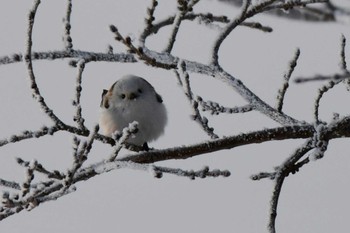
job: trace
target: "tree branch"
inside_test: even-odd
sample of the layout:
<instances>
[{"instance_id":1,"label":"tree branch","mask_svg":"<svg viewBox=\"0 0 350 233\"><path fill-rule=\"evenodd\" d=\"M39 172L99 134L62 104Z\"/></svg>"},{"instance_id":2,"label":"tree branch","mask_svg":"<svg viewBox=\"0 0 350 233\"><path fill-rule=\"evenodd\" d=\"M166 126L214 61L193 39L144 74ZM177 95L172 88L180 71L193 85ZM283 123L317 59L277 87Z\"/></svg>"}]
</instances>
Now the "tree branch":
<instances>
[{"instance_id":1,"label":"tree branch","mask_svg":"<svg viewBox=\"0 0 350 233\"><path fill-rule=\"evenodd\" d=\"M284 75L284 81L283 85L279 91L278 90L277 102L278 100L276 108L278 112L282 112L284 97L287 90L289 86L289 81L292 74L297 64L297 61L299 57L300 53L300 49L298 48L295 53L294 57L291 62L290 62L288 71Z\"/></svg>"}]
</instances>

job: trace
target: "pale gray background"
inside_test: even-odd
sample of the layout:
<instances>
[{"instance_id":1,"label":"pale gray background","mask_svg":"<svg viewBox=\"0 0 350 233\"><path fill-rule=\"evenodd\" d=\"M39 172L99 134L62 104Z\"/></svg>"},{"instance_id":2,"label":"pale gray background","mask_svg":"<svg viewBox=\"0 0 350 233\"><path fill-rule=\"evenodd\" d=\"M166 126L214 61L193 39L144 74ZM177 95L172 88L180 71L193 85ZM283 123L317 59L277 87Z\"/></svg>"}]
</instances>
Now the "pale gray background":
<instances>
[{"instance_id":1,"label":"pale gray background","mask_svg":"<svg viewBox=\"0 0 350 233\"><path fill-rule=\"evenodd\" d=\"M231 177L190 181L189 179L165 175L163 179L155 179L148 173L129 170L113 171L77 185L77 191L56 201L47 203L30 212L25 211L0 222L0 232L150 232L266 232L272 184L269 180L254 182L248 176L261 171L270 171L284 160L304 140L289 140L248 146L201 156L183 161L168 161L159 164L186 169L200 169L203 165L232 171ZM264 15L253 19L274 28L274 32L270 34L242 27L237 28L224 43L220 51L220 59L224 68L238 78L263 99L274 106L276 93L282 82L283 74L297 47L301 48L301 56L293 76L335 73L338 69L341 32L350 40L349 23L304 23ZM324 159L308 164L296 175L288 177L283 188L278 211L277 228L280 232L348 232L350 228L350 190L349 186L350 162L347 138L331 142ZM101 63L89 63L84 72L82 97L83 113L90 128L97 120L101 90L108 87L121 75L131 73L147 78L163 97L169 111L169 121L165 135L150 146L161 148L203 141L209 139L189 117L191 110L172 73L138 64ZM115 42L108 26L114 23L123 34L137 35L143 25L146 9L151 1L109 0L99 1L87 0L73 1L72 34L75 49L106 52L107 45L112 44L116 50L124 48ZM38 129L41 125L50 123L32 99L24 64L0 66L0 104L1 108L0 137L6 137L25 129ZM29 160L35 158L51 169L69 168L71 161L71 135L58 133L53 137L45 137L38 140L28 140L0 148L0 177L11 180L21 181L24 176L24 170L15 164L14 156ZM67 61L35 61L34 66L39 87L48 103L62 119L71 123L74 109L70 104L74 94L74 86L77 70L67 66ZM27 14L32 5L32 1L2 0L0 10L0 56L24 51ZM48 0L40 4L34 28L34 51L62 49L62 18L65 14L66 1ZM206 63L216 32L194 22L186 22L180 31L173 54ZM300 120L312 121L313 103L320 83L299 85L292 84L285 98L285 112ZM233 135L251 130L278 125L257 112L243 115L223 116L208 119L220 135ZM219 101L230 106L244 104L243 100L229 88L214 79L198 75L191 75L194 91L208 99ZM330 120L334 111L344 115L349 113L349 94L341 84L322 99L320 112L322 120ZM202 0L197 9L235 17L237 9L217 2ZM110 153L110 147L96 143L87 163L98 161ZM155 17L164 17L174 12L176 1L161 1ZM150 48L161 50L165 46L168 30L163 30L149 42ZM342 2L349 6L348 1Z\"/></svg>"}]
</instances>

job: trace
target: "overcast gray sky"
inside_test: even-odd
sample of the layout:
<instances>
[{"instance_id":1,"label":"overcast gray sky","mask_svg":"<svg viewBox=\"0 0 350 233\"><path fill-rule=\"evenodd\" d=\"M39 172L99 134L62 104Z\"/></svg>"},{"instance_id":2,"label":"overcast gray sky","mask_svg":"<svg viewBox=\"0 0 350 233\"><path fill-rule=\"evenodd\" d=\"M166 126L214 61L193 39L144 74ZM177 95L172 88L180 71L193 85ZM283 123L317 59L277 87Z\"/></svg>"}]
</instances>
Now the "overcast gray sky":
<instances>
[{"instance_id":1,"label":"overcast gray sky","mask_svg":"<svg viewBox=\"0 0 350 233\"><path fill-rule=\"evenodd\" d=\"M55 201L46 203L30 212L24 211L0 222L1 232L108 232L220 232L265 232L268 219L269 202L272 190L272 181L266 180L255 182L249 179L250 175L263 171L270 171L302 144L304 140L290 140L246 146L205 155L182 161L167 161L159 164L166 166L197 170L206 165L213 168L231 170L230 178L212 178L192 180L166 175L161 179L154 179L151 174L130 170L118 170L99 176L77 185L77 191ZM224 68L238 78L265 101L273 106L285 71L297 47L301 48L301 55L293 77L320 74L332 74L338 70L341 33L350 39L349 23L305 23L263 15L253 19L274 28L273 34L241 27L233 32L220 50L220 59ZM308 164L297 174L288 177L281 194L276 228L283 233L302 232L345 232L349 230L350 190L349 186L350 162L347 138L331 142L325 158ZM209 139L190 118L191 110L172 72L151 68L141 64L100 63L90 63L84 71L82 100L83 112L89 127L93 127L97 120L101 90L109 86L124 74L131 73L146 78L161 94L168 109L169 121L164 136L150 145L157 148L164 148L199 142ZM76 49L105 52L108 44L112 44L116 51L124 48L114 41L109 25L114 23L123 34L136 37L143 25L146 9L152 1L121 0L117 1L107 0L101 1L81 0L73 1L72 30L73 44ZM0 65L0 104L1 108L0 139L29 128L33 130L50 123L32 99L24 64ZM51 169L67 169L72 161L71 143L73 137L65 133L59 133L52 137L45 137L38 140L29 140L0 148L0 178L21 181L24 177L24 170L15 164L15 156L30 160L34 157ZM34 67L38 80L38 84L47 102L63 120L71 123L74 110L70 103L74 96L74 86L77 70L68 66L68 61L35 61ZM0 4L0 56L24 51L27 13L32 5L31 1L7 0ZM66 1L47 0L40 5L34 28L34 50L40 51L62 49L63 18L65 14ZM174 50L174 55L205 63L209 61L209 50L218 32L193 22L186 22L181 29ZM320 83L297 85L292 83L286 96L284 109L286 113L300 120L313 121L313 104ZM241 115L209 117L219 135L232 135L278 125L257 112ZM200 75L190 75L194 91L206 98L231 106L244 104L244 100L218 80ZM321 102L320 115L323 120L331 120L334 111L344 115L349 113L349 94L342 85L331 91ZM222 14L231 17L239 13L236 8L214 1L204 1L198 5L198 11ZM111 147L97 143L91 152L88 163L99 161L110 153ZM161 31L149 41L149 48L157 50L164 48L169 30ZM156 15L159 19L173 13L176 7L173 1L160 1Z\"/></svg>"}]
</instances>

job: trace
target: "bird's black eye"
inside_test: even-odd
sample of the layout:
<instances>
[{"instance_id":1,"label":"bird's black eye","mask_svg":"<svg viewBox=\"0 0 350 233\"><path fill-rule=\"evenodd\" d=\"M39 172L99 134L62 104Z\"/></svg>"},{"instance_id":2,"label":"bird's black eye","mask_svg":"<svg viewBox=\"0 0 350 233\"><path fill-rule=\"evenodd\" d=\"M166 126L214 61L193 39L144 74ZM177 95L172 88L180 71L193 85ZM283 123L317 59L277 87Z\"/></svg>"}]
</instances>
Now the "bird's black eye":
<instances>
[{"instance_id":1,"label":"bird's black eye","mask_svg":"<svg viewBox=\"0 0 350 233\"><path fill-rule=\"evenodd\" d=\"M137 89L138 93L142 94L140 93L142 93L142 89L138 89L138 91Z\"/></svg>"},{"instance_id":2,"label":"bird's black eye","mask_svg":"<svg viewBox=\"0 0 350 233\"><path fill-rule=\"evenodd\" d=\"M121 94L120 97L123 99L125 99L126 95L125 94Z\"/></svg>"}]
</instances>

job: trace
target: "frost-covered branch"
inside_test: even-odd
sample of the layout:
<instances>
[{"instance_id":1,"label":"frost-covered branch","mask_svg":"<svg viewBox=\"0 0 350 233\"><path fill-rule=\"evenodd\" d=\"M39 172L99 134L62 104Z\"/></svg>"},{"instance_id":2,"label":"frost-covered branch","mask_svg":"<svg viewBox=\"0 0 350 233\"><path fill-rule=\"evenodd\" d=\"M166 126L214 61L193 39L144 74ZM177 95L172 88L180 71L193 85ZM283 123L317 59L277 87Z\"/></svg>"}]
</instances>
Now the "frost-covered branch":
<instances>
[{"instance_id":1,"label":"frost-covered branch","mask_svg":"<svg viewBox=\"0 0 350 233\"><path fill-rule=\"evenodd\" d=\"M136 47L132 42L130 36L124 37L122 35L114 25L110 25L110 28L111 32L115 34L115 38L116 40L121 42L129 49L128 52L132 54L136 54L139 59L143 61L147 64L153 66L165 69L170 69L174 68L174 65L161 62L154 57L150 56L150 55L145 53L145 48L141 47Z\"/></svg>"},{"instance_id":2,"label":"frost-covered branch","mask_svg":"<svg viewBox=\"0 0 350 233\"><path fill-rule=\"evenodd\" d=\"M224 170L222 171L218 169L215 169L211 171L210 170L208 166L206 166L202 169L197 171L192 170L188 171L176 168L177 169L172 168L156 166L153 166L152 170L156 178L161 178L163 175L163 173L173 174L179 176L187 177L193 180L197 177L197 178L216 177L220 176L227 177L231 175L230 171Z\"/></svg>"},{"instance_id":3,"label":"frost-covered branch","mask_svg":"<svg viewBox=\"0 0 350 233\"><path fill-rule=\"evenodd\" d=\"M201 24L203 24L211 28L221 29L222 28L215 24L214 26L214 23L226 24L230 22L227 16L221 15L223 16L218 16L214 15L211 13L195 13L189 12L181 18L183 19L181 20L187 20L192 21L196 20ZM155 34L161 29L165 27L173 24L175 19L175 16L171 16L167 18L159 21L155 23L152 23L152 27L148 28L141 33L140 38L140 43L144 45L145 39L151 35ZM254 29L260 30L264 32L272 32L273 30L271 27L262 25L261 23L257 22L243 22L238 26L243 26L248 27Z\"/></svg>"},{"instance_id":4,"label":"frost-covered branch","mask_svg":"<svg viewBox=\"0 0 350 233\"><path fill-rule=\"evenodd\" d=\"M341 73L337 73L329 75L316 75L313 77L299 77L294 80L297 83L303 83L313 81L329 81L331 82L327 85L330 86L332 81L338 84L341 81L345 81L349 86L350 76L350 72L347 67L346 56L345 50L346 46L346 37L342 34L341 39L340 60L339 67L340 65Z\"/></svg>"},{"instance_id":5,"label":"frost-covered branch","mask_svg":"<svg viewBox=\"0 0 350 233\"><path fill-rule=\"evenodd\" d=\"M342 80L337 80L339 81L329 81L328 84L325 85L318 90L318 94L315 101L314 108L314 117L316 122L319 123L319 114L320 102L324 94L330 90L335 86L340 83L341 83Z\"/></svg>"},{"instance_id":6,"label":"frost-covered branch","mask_svg":"<svg viewBox=\"0 0 350 233\"><path fill-rule=\"evenodd\" d=\"M71 185L73 183L73 179L78 170L82 167L83 164L87 159L93 144L95 140L95 138L99 129L99 125L95 126L93 132L92 130L89 137L85 142L81 143L76 137L74 140L75 145L74 143L73 154L73 163L72 168L69 169L66 174L65 181L64 179L65 185L65 189L68 189Z\"/></svg>"},{"instance_id":7,"label":"frost-covered branch","mask_svg":"<svg viewBox=\"0 0 350 233\"><path fill-rule=\"evenodd\" d=\"M87 130L84 124L85 120L82 116L82 109L80 101L81 97L82 87L82 75L85 67L86 61L84 60L82 60L78 62L78 74L76 80L76 87L75 89L76 93L75 98L72 103L75 107L76 109L76 113L73 119L74 119L75 122L77 122L79 128L83 130Z\"/></svg>"},{"instance_id":8,"label":"frost-covered branch","mask_svg":"<svg viewBox=\"0 0 350 233\"><path fill-rule=\"evenodd\" d=\"M149 171L153 174L159 174L155 177L160 178L163 173L166 173L186 177L193 179L197 177L203 178L208 177L216 177L221 176L226 177L230 176L230 172L225 170L223 171L217 169L210 171L208 166L198 171L187 171L180 169L175 169L163 167L159 167L148 164L143 164L135 163L130 161L126 162L120 161L102 161L83 168L78 169L70 179L70 182L51 179L49 181L31 184L24 183L28 190L27 190L26 195L12 191L11 193L7 191L3 192L0 210L0 221L10 216L23 210L31 210L37 207L42 203L53 200L55 200L76 190L72 185L82 181L87 180L95 176L100 175L113 170L125 168L143 171ZM28 176L27 180L33 181L33 173L35 169L32 162L29 162L29 167L33 168ZM6 181L6 185L19 190L19 185ZM67 175L71 174L69 170L66 174Z\"/></svg>"},{"instance_id":9,"label":"frost-covered branch","mask_svg":"<svg viewBox=\"0 0 350 233\"><path fill-rule=\"evenodd\" d=\"M341 57L340 62L340 68L342 69L343 73L347 73L348 74L350 73L348 69L347 68L346 55L345 51L346 45L346 38L343 34L341 37L341 46L340 59Z\"/></svg>"},{"instance_id":10,"label":"frost-covered branch","mask_svg":"<svg viewBox=\"0 0 350 233\"><path fill-rule=\"evenodd\" d=\"M284 75L284 80L283 85L279 91L278 90L277 103L276 109L280 112L282 112L283 103L285 94L289 86L289 81L292 74L297 64L297 61L299 57L300 53L300 49L297 49L295 53L295 55L291 62L290 62L288 71Z\"/></svg>"},{"instance_id":11,"label":"frost-covered branch","mask_svg":"<svg viewBox=\"0 0 350 233\"><path fill-rule=\"evenodd\" d=\"M232 87L245 99L249 102L254 109L267 116L273 120L283 125L287 125L300 123L302 123L297 120L285 114L280 112L266 103L257 96L252 92L239 80L235 78L231 75L225 71L221 71L217 76L218 79L223 81L231 87Z\"/></svg>"},{"instance_id":12,"label":"frost-covered branch","mask_svg":"<svg viewBox=\"0 0 350 233\"><path fill-rule=\"evenodd\" d=\"M30 82L30 86L32 90L32 94L34 99L38 102L43 111L53 120L56 125L62 125L62 123L60 119L54 114L52 109L47 105L44 99L41 94L37 85L35 75L33 70L32 55L31 57L32 51L32 43L33 45L32 37L32 33L34 24L34 20L38 7L40 3L40 0L36 0L34 3L32 10L29 12L28 17L28 23L26 51L24 55L26 65Z\"/></svg>"},{"instance_id":13,"label":"frost-covered branch","mask_svg":"<svg viewBox=\"0 0 350 233\"><path fill-rule=\"evenodd\" d=\"M288 9L288 11L281 9L275 9L263 13L266 13L280 17L294 20L298 20L322 22L336 21L339 16L344 15L350 15L349 9L342 8L335 5L332 0L330 0L322 3L317 7L308 6L297 8ZM219 1L227 2L237 7L240 7L242 3L242 0L221 0Z\"/></svg>"},{"instance_id":14,"label":"frost-covered branch","mask_svg":"<svg viewBox=\"0 0 350 233\"><path fill-rule=\"evenodd\" d=\"M70 33L71 27L71 23L72 5L72 0L67 0L66 16L65 17L63 20L64 20L64 35L63 37L64 45L67 51L69 51L73 49L73 41Z\"/></svg>"},{"instance_id":15,"label":"frost-covered branch","mask_svg":"<svg viewBox=\"0 0 350 233\"><path fill-rule=\"evenodd\" d=\"M219 57L218 55L219 49L222 43L233 30L246 19L246 14L251 3L251 0L243 0L243 3L240 15L230 22L223 30L218 37L218 38L215 42L212 53L212 59L211 63L216 66L220 65L219 64L219 60L218 62Z\"/></svg>"},{"instance_id":16,"label":"frost-covered branch","mask_svg":"<svg viewBox=\"0 0 350 233\"><path fill-rule=\"evenodd\" d=\"M309 78L305 77L299 77L294 80L295 83L303 83L315 81L327 81L332 80L332 82L336 82L340 80L341 81L350 78L350 74L334 74L330 75L314 75L316 76Z\"/></svg>"},{"instance_id":17,"label":"frost-covered branch","mask_svg":"<svg viewBox=\"0 0 350 233\"><path fill-rule=\"evenodd\" d=\"M211 111L209 112L213 115L217 115L221 113L233 114L236 113L245 113L254 110L253 106L250 104L245 105L240 107L226 107L222 106L218 103L211 101L204 101L201 96L197 96L196 100L201 107L202 107L202 111Z\"/></svg>"},{"instance_id":18,"label":"frost-covered branch","mask_svg":"<svg viewBox=\"0 0 350 233\"><path fill-rule=\"evenodd\" d=\"M276 225L275 223L277 215L277 211L278 203L283 183L287 175L288 176L291 171L294 171L294 167L295 163L311 150L313 149L312 142L312 140L308 140L304 145L296 150L282 165L278 167L274 178L275 183L270 204L270 215L268 227L270 233L275 233L276 231Z\"/></svg>"},{"instance_id":19,"label":"frost-covered branch","mask_svg":"<svg viewBox=\"0 0 350 233\"><path fill-rule=\"evenodd\" d=\"M134 121L135 122L130 123L129 126L123 129L122 132L121 136L117 138L115 133L113 136L116 141L116 145L114 145L113 151L108 159L109 163L110 162L114 161L119 153L123 146L130 137L136 134L138 130L137 125L138 127L138 123Z\"/></svg>"},{"instance_id":20,"label":"frost-covered branch","mask_svg":"<svg viewBox=\"0 0 350 233\"><path fill-rule=\"evenodd\" d=\"M6 139L4 139L0 140L0 147L4 146L10 143L13 143L20 142L20 141L32 138L38 138L47 135L52 135L58 131L60 130L57 126L49 127L43 126L40 130L34 131L32 131L26 130L19 134L13 135Z\"/></svg>"},{"instance_id":21,"label":"frost-covered branch","mask_svg":"<svg viewBox=\"0 0 350 233\"><path fill-rule=\"evenodd\" d=\"M133 63L137 62L133 54L120 53L114 54L107 53L76 50L67 51L65 50L54 50L52 51L36 52L32 52L31 59L32 61L37 60L52 60L72 58L83 59L98 62L98 61L103 62L112 62L129 63ZM21 62L23 61L23 55L20 53L14 53L14 54L1 57L0 60L0 65L4 65Z\"/></svg>"},{"instance_id":22,"label":"frost-covered branch","mask_svg":"<svg viewBox=\"0 0 350 233\"><path fill-rule=\"evenodd\" d=\"M203 130L213 139L218 138L218 135L214 133L214 129L208 125L208 120L206 117L202 116L198 108L198 101L194 100L193 94L191 89L190 82L189 74L186 71L185 63L181 62L179 62L179 66L178 68L179 72L175 70L175 73L179 81L179 83L183 88L185 94L190 103L193 110L193 112L192 119L200 124Z\"/></svg>"},{"instance_id":23,"label":"frost-covered branch","mask_svg":"<svg viewBox=\"0 0 350 233\"><path fill-rule=\"evenodd\" d=\"M169 40L167 45L163 52L167 53L171 53L172 48L173 48L180 25L183 19L187 13L193 10L194 5L200 1L201 0L180 0L182 1L178 1L178 11L174 19L172 27L171 35L169 36Z\"/></svg>"},{"instance_id":24,"label":"frost-covered branch","mask_svg":"<svg viewBox=\"0 0 350 233\"><path fill-rule=\"evenodd\" d=\"M346 47L346 38L343 34L341 37L341 45L340 62L340 67L342 71L343 74L348 76L348 78L344 78L344 82L346 85L348 90L350 90L350 72L348 68L347 69L346 55L345 51ZM349 14L350 16L350 12L349 10Z\"/></svg>"},{"instance_id":25,"label":"frost-covered branch","mask_svg":"<svg viewBox=\"0 0 350 233\"><path fill-rule=\"evenodd\" d=\"M278 140L282 140L288 138L313 138L314 131L312 126L293 126L259 131L248 134L242 134L232 137L203 142L199 144L188 146L181 146L173 148L160 150L153 150L130 155L124 157L120 159L111 162L105 161L90 166L85 168L77 169L74 176L72 176L71 185L80 181L89 179L99 174L123 167L140 168L139 163L145 163L147 164L170 159L183 159L225 149L228 149L253 143L261 143L265 141ZM0 218L5 218L15 213L6 211L10 208L19 207L21 211L26 208L20 206L26 206L31 209L46 201L58 198L74 190L66 190L66 183L58 180L54 177L48 181L37 184L32 184L33 188L31 194L21 201L15 201L8 196L5 202L5 206L4 213L0 213ZM350 117L335 120L328 128L323 130L323 139L331 139L341 137L345 135L350 136ZM296 155L287 160L284 164L288 164L288 172L295 171L295 167L290 165L296 164L301 157L300 153L296 153ZM172 169L159 169L163 172L172 173L182 173L186 176L193 176L193 172L184 172L180 170ZM210 176L215 176L219 174L225 176L229 174L225 171L221 172L214 170L211 172L204 172ZM200 177L203 171L198 171L195 176ZM286 137L285 132L289 132L293 135ZM16 189L17 185L11 184ZM56 192L61 193L58 196ZM282 169L283 165L278 168ZM133 162L131 166L129 162ZM33 169L38 171L38 168Z\"/></svg>"}]
</instances>

